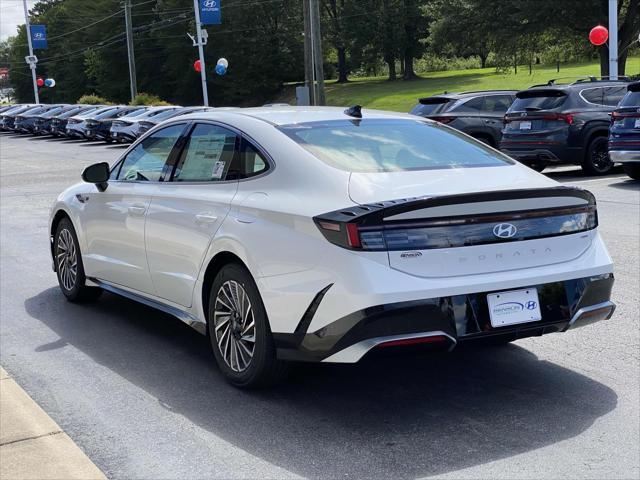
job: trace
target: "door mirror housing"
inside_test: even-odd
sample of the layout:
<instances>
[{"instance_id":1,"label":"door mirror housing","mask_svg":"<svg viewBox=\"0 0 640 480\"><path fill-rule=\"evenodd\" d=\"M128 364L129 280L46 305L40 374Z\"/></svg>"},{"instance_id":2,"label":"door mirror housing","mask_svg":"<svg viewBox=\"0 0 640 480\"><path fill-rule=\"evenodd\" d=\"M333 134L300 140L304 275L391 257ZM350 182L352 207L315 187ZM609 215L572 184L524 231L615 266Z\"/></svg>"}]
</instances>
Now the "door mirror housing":
<instances>
[{"instance_id":1,"label":"door mirror housing","mask_svg":"<svg viewBox=\"0 0 640 480\"><path fill-rule=\"evenodd\" d=\"M82 179L86 182L95 184L99 191L104 191L107 187L110 174L109 164L105 162L102 162L91 165L84 170L82 174Z\"/></svg>"}]
</instances>

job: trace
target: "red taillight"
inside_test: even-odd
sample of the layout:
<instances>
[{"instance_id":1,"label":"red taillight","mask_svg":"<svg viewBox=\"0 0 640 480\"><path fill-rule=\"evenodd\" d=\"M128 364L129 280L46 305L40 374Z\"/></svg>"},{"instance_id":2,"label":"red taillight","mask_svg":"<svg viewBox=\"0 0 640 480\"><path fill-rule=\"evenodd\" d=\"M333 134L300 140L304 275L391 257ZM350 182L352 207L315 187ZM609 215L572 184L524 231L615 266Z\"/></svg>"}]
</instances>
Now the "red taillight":
<instances>
[{"instance_id":1,"label":"red taillight","mask_svg":"<svg viewBox=\"0 0 640 480\"><path fill-rule=\"evenodd\" d=\"M411 345L422 344L442 343L446 343L449 341L446 336L440 335L431 336L412 338L401 339L384 342L379 344L378 347L382 348L391 347Z\"/></svg>"},{"instance_id":2,"label":"red taillight","mask_svg":"<svg viewBox=\"0 0 640 480\"><path fill-rule=\"evenodd\" d=\"M440 117L428 117L432 120L436 121L440 123L447 124L452 122L457 117L449 116L442 116Z\"/></svg>"},{"instance_id":3,"label":"red taillight","mask_svg":"<svg viewBox=\"0 0 640 480\"><path fill-rule=\"evenodd\" d=\"M350 247L355 248L360 248L361 244L360 237L358 229L358 225L354 223L347 223L346 226L348 242Z\"/></svg>"}]
</instances>

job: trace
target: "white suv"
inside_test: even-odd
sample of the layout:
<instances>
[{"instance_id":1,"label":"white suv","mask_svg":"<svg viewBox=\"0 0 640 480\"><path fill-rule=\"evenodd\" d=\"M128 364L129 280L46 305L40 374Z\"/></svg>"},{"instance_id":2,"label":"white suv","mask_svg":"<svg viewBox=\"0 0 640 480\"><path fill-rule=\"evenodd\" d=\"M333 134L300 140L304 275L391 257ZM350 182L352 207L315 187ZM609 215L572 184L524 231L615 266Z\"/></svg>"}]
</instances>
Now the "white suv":
<instances>
[{"instance_id":1,"label":"white suv","mask_svg":"<svg viewBox=\"0 0 640 480\"><path fill-rule=\"evenodd\" d=\"M598 232L594 195L584 190L562 186L450 127L414 116L349 108L270 107L196 113L160 124L129 148L111 168L103 162L86 168L81 182L62 193L53 206L50 225L51 250L62 293L71 301L90 300L106 289L172 314L209 336L220 369L237 386L265 385L283 376L289 361L357 362L370 351L425 347L449 349L463 343L486 339L496 343L553 332L611 317L614 309L610 296L613 280L611 259Z\"/></svg>"}]
</instances>

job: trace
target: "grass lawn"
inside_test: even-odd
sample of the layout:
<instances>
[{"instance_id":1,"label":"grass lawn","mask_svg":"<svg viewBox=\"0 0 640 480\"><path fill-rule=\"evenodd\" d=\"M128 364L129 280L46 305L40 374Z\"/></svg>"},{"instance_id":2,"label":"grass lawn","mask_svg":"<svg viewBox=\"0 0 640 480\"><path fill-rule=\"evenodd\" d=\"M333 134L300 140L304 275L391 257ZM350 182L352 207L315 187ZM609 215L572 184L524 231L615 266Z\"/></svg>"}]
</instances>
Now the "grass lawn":
<instances>
[{"instance_id":1,"label":"grass lawn","mask_svg":"<svg viewBox=\"0 0 640 480\"><path fill-rule=\"evenodd\" d=\"M418 98L446 91L454 92L495 89L525 89L535 84L546 83L549 79L564 77L582 77L590 75L599 75L599 62L561 65L559 74L554 66L534 66L533 72L530 76L527 66L518 67L518 73L497 74L493 68L423 73L418 80L390 82L381 77L355 79L347 84L340 84L330 81L326 84L327 104L339 106L357 104L370 108L407 112L416 104ZM628 75L636 75L640 73L640 57L627 59L626 71ZM572 79L567 79L564 83L570 83Z\"/></svg>"}]
</instances>

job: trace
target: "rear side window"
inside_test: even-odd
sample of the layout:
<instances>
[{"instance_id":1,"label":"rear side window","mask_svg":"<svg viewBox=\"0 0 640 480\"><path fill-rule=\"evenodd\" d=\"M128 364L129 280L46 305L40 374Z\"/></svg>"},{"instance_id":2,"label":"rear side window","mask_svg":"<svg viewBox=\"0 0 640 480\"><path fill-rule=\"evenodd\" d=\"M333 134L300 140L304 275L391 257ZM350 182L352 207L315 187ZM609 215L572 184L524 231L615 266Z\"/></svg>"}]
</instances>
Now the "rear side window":
<instances>
[{"instance_id":1,"label":"rear side window","mask_svg":"<svg viewBox=\"0 0 640 480\"><path fill-rule=\"evenodd\" d=\"M427 116L442 113L447 111L455 104L455 100L451 99L441 98L435 98L431 99L424 99L410 111L411 114L421 116Z\"/></svg>"},{"instance_id":2,"label":"rear side window","mask_svg":"<svg viewBox=\"0 0 640 480\"><path fill-rule=\"evenodd\" d=\"M239 174L239 178L249 178L260 174L264 172L268 169L268 163L266 160L256 147L245 141L244 140L239 159L240 160L238 168Z\"/></svg>"},{"instance_id":3,"label":"rear side window","mask_svg":"<svg viewBox=\"0 0 640 480\"><path fill-rule=\"evenodd\" d=\"M513 97L506 95L493 95L491 96L486 96L484 99L484 103L483 110L487 112L504 113L507 111L513 101Z\"/></svg>"},{"instance_id":4,"label":"rear side window","mask_svg":"<svg viewBox=\"0 0 640 480\"><path fill-rule=\"evenodd\" d=\"M618 86L612 87L605 88L604 97L604 104L608 106L613 106L613 107L617 106L624 96L627 91L626 86Z\"/></svg>"},{"instance_id":5,"label":"rear side window","mask_svg":"<svg viewBox=\"0 0 640 480\"><path fill-rule=\"evenodd\" d=\"M475 112L479 112L483 110L484 101L484 97L475 97L450 110L457 112L467 112L471 113Z\"/></svg>"},{"instance_id":6,"label":"rear side window","mask_svg":"<svg viewBox=\"0 0 640 480\"><path fill-rule=\"evenodd\" d=\"M366 119L354 123L350 121L312 122L280 127L282 131L321 161L339 169L356 172L392 172L401 171L506 165L512 163L509 159L481 143L471 140L465 135L451 128L418 120L400 120Z\"/></svg>"},{"instance_id":7,"label":"rear side window","mask_svg":"<svg viewBox=\"0 0 640 480\"><path fill-rule=\"evenodd\" d=\"M604 99L605 89L603 88L588 88L590 89L585 89L580 92L580 96L586 101L592 104L599 105L604 105L605 103Z\"/></svg>"},{"instance_id":8,"label":"rear side window","mask_svg":"<svg viewBox=\"0 0 640 480\"><path fill-rule=\"evenodd\" d=\"M232 165L236 161L239 138L234 132L216 125L204 124L197 124L193 130L186 146L183 150L181 157L174 174L173 181L178 182L209 182L226 180Z\"/></svg>"},{"instance_id":9,"label":"rear side window","mask_svg":"<svg viewBox=\"0 0 640 480\"><path fill-rule=\"evenodd\" d=\"M567 99L566 93L556 90L540 90L538 91L526 91L518 93L515 100L509 110L518 112L546 110L553 110L561 108Z\"/></svg>"}]
</instances>

